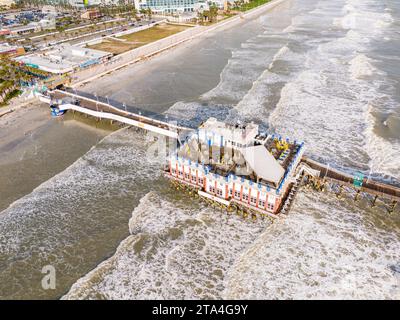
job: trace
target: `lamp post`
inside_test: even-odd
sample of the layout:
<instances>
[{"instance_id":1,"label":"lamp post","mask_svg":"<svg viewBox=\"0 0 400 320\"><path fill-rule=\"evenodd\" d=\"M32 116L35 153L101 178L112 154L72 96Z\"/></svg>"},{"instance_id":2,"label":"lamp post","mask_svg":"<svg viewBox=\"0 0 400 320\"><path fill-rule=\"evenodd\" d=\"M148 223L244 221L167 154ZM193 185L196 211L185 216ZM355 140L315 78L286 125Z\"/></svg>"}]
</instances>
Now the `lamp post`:
<instances>
[{"instance_id":1,"label":"lamp post","mask_svg":"<svg viewBox=\"0 0 400 320\"><path fill-rule=\"evenodd\" d=\"M98 113L98 101L99 103L98 97L96 92L95 95L97 101L96 104L96 109Z\"/></svg>"}]
</instances>

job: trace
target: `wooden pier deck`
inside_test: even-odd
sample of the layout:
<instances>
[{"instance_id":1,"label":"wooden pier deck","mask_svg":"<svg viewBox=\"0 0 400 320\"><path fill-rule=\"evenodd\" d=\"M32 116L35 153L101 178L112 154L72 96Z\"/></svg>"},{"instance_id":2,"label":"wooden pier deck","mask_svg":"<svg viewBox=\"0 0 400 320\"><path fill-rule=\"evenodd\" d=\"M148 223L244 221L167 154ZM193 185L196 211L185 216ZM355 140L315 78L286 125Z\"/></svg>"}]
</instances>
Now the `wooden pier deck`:
<instances>
[{"instance_id":1,"label":"wooden pier deck","mask_svg":"<svg viewBox=\"0 0 400 320\"><path fill-rule=\"evenodd\" d=\"M133 112L129 112L102 101L96 100L92 98L61 90L55 90L50 92L50 99L54 101L60 101L65 100L68 98L74 99L74 103L67 103L59 105L60 109L67 110L69 109L104 119L108 119L118 121L170 137L179 139L180 134L191 131L192 129L172 123L155 119L148 116Z\"/></svg>"},{"instance_id":2,"label":"wooden pier deck","mask_svg":"<svg viewBox=\"0 0 400 320\"><path fill-rule=\"evenodd\" d=\"M335 169L331 168L327 165L323 164L306 157L303 157L302 162L306 163L310 167L315 170L319 171L319 176L317 178L330 180L339 184L350 187L356 188L362 192L368 193L376 196L386 198L393 201L400 202L400 188L392 185L378 182L373 180L366 177L363 178L362 183L360 187L355 186L354 181L354 176L341 172Z\"/></svg>"}]
</instances>

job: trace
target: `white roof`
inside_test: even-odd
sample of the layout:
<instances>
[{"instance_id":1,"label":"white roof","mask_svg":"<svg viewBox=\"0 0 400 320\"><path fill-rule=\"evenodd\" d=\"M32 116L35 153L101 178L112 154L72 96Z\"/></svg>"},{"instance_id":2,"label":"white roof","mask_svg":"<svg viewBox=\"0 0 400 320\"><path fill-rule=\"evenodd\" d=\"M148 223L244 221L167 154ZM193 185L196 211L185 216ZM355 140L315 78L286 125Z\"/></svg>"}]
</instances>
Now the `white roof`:
<instances>
[{"instance_id":1,"label":"white roof","mask_svg":"<svg viewBox=\"0 0 400 320\"><path fill-rule=\"evenodd\" d=\"M204 134L208 135L205 139L209 138L209 136L216 135L215 140L213 143L218 144L220 143L220 137L222 136L224 140L228 140L243 145L247 145L254 139L258 132L258 125L253 123L249 123L245 125L230 125L223 122L219 121L215 118L211 117L199 127L200 139L202 139ZM200 133L203 132L203 134Z\"/></svg>"},{"instance_id":2,"label":"white roof","mask_svg":"<svg viewBox=\"0 0 400 320\"><path fill-rule=\"evenodd\" d=\"M285 172L284 168L283 168L270 152L262 145L258 145L256 146L252 146L241 149L241 151L247 163L259 178L261 178L269 182L273 182L274 184L278 184L281 180Z\"/></svg>"},{"instance_id":3,"label":"white roof","mask_svg":"<svg viewBox=\"0 0 400 320\"><path fill-rule=\"evenodd\" d=\"M74 46L67 44L62 44L45 53L37 53L16 58L15 60L33 65L37 65L41 70L54 73L64 73L72 71L75 68L81 66L85 66L85 63L90 63L107 56L111 55L110 53L102 51Z\"/></svg>"}]
</instances>

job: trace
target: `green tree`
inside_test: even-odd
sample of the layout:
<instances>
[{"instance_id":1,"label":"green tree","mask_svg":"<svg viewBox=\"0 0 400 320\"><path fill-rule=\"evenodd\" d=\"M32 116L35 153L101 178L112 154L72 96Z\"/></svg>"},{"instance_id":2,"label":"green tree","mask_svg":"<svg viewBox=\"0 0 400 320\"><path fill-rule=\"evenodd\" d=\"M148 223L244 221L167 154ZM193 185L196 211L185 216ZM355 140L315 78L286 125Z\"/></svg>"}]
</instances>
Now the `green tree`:
<instances>
[{"instance_id":1,"label":"green tree","mask_svg":"<svg viewBox=\"0 0 400 320\"><path fill-rule=\"evenodd\" d=\"M149 6L147 10L146 9L147 13L146 11L149 21L151 18L153 13L152 12L151 8Z\"/></svg>"}]
</instances>

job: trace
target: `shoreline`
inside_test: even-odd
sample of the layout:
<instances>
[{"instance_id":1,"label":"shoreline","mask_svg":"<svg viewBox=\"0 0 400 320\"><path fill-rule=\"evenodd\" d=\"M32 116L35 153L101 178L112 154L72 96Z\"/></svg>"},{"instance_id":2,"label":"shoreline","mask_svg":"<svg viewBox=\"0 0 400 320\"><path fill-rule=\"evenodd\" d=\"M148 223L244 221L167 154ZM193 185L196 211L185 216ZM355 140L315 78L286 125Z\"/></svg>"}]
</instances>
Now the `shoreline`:
<instances>
[{"instance_id":1,"label":"shoreline","mask_svg":"<svg viewBox=\"0 0 400 320\"><path fill-rule=\"evenodd\" d=\"M51 118L47 105L35 100L31 105L20 108L0 118L0 195L0 214L17 200L30 193L38 186L60 172L64 170L85 153L101 139L114 130L103 125L95 126L89 123L90 119L77 119L71 117L62 119Z\"/></svg>"},{"instance_id":2,"label":"shoreline","mask_svg":"<svg viewBox=\"0 0 400 320\"><path fill-rule=\"evenodd\" d=\"M191 29L196 30L202 29L199 33L185 37L183 39L173 42L166 46L149 52L150 53L145 54L127 61L108 70L102 71L97 69L104 67L104 63L92 69L86 69L81 72L83 73L90 72L96 74L87 78L71 84L70 87L75 89L88 84L97 79L103 77L142 61L146 62L147 59L160 54L178 46L191 40L209 36L209 32L215 32L222 31L223 29L232 27L241 22L247 18L259 15L262 13L272 9L287 0L272 0L267 3L219 22L207 27L201 26L196 26ZM38 98L29 96L31 94L28 90L28 96L20 96L10 100L7 106L0 108L0 118L10 116L13 112L30 104L35 102ZM163 42L168 41L191 30L189 29L178 33L156 41L135 49L120 54L113 57L117 60L120 60L124 56L132 55L133 52L145 49L152 46L158 46ZM24 101L16 105L23 97Z\"/></svg>"},{"instance_id":3,"label":"shoreline","mask_svg":"<svg viewBox=\"0 0 400 320\"><path fill-rule=\"evenodd\" d=\"M109 69L104 64L96 66L95 68L81 71L81 75L89 72L94 74L69 85L72 88L77 88L90 82L131 65L152 57L170 49L178 46L191 40L202 37L206 37L212 32L222 31L223 29L232 27L241 22L245 21L249 18L255 17L274 8L287 0L272 0L267 3L214 24L210 26L196 26L192 28L156 41L135 49L116 55L110 62L111 64L116 63L113 61L119 61L125 57L128 57L127 61L123 61L118 65ZM101 68L107 69L102 71ZM79 77L78 73L75 78ZM184 34L183 38L180 37ZM132 55L131 59L128 58Z\"/></svg>"}]
</instances>

